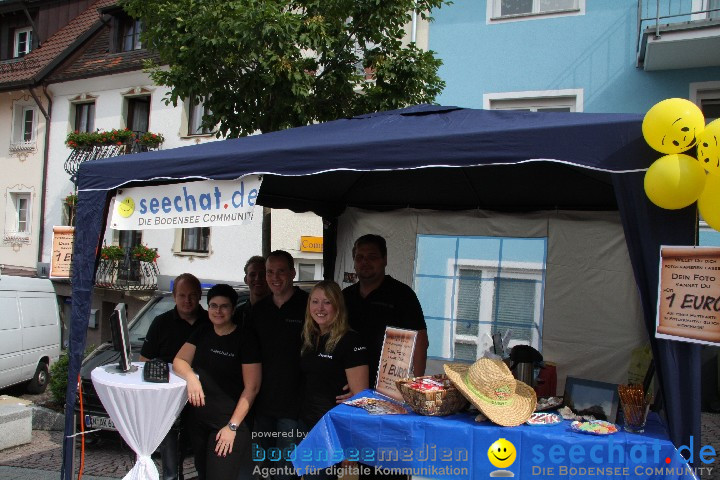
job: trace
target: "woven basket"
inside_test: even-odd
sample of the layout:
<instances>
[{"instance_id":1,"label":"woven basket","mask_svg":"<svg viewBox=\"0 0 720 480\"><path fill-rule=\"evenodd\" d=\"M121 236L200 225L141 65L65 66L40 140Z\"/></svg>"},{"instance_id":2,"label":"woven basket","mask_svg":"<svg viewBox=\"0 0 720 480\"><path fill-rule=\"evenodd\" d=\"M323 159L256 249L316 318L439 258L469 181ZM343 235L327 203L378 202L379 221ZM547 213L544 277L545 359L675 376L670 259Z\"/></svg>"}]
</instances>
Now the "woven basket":
<instances>
[{"instance_id":1,"label":"woven basket","mask_svg":"<svg viewBox=\"0 0 720 480\"><path fill-rule=\"evenodd\" d=\"M401 393L405 402L417 413L421 415L436 416L441 416L450 415L456 413L462 409L467 405L467 401L461 393L450 381L447 376L443 374L436 375L410 378L403 379L396 381L396 386ZM422 391L411 388L410 385L414 381L423 378L430 378L441 382L445 385L445 389L434 391Z\"/></svg>"}]
</instances>

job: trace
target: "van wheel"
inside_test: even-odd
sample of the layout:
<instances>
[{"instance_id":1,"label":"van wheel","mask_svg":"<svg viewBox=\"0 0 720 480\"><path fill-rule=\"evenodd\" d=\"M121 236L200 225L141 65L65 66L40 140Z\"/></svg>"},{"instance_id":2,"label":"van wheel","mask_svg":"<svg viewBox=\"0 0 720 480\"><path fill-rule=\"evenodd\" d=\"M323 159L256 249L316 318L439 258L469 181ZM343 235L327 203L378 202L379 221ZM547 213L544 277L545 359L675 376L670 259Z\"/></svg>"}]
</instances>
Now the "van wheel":
<instances>
[{"instance_id":1,"label":"van wheel","mask_svg":"<svg viewBox=\"0 0 720 480\"><path fill-rule=\"evenodd\" d=\"M33 377L30 381L27 386L27 390L29 393L38 394L42 393L46 390L49 378L48 366L45 362L40 362Z\"/></svg>"}]
</instances>

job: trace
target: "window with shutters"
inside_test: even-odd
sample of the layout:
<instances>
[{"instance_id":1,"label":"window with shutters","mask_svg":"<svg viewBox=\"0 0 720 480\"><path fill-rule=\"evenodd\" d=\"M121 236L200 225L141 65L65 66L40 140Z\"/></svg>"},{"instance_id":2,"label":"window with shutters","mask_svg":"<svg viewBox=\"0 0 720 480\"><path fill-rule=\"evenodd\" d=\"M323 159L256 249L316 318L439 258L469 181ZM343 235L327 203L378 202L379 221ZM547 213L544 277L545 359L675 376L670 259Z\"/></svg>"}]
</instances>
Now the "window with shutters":
<instances>
[{"instance_id":1,"label":"window with shutters","mask_svg":"<svg viewBox=\"0 0 720 480\"><path fill-rule=\"evenodd\" d=\"M443 340L430 343L429 357L469 361L479 358L491 344L491 334L510 332L510 346L526 343L540 350L542 341L542 313L546 251L546 238L520 238L419 235L418 239L415 278L415 288L425 313L429 337Z\"/></svg>"}]
</instances>

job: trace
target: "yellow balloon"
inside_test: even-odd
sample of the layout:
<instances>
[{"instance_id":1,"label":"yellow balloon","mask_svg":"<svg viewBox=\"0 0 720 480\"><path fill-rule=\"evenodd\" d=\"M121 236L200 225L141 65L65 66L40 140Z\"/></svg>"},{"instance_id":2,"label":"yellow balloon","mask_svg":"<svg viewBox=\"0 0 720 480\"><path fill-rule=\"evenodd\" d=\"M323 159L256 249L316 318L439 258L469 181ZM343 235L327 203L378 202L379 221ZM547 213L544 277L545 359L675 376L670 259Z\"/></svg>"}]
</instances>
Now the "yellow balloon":
<instances>
[{"instance_id":1,"label":"yellow balloon","mask_svg":"<svg viewBox=\"0 0 720 480\"><path fill-rule=\"evenodd\" d=\"M720 175L709 175L704 189L698 200L698 208L700 213L709 226L720 232Z\"/></svg>"},{"instance_id":2,"label":"yellow balloon","mask_svg":"<svg viewBox=\"0 0 720 480\"><path fill-rule=\"evenodd\" d=\"M720 118L706 125L704 130L698 135L697 150L697 158L708 173L715 175L720 175Z\"/></svg>"},{"instance_id":3,"label":"yellow balloon","mask_svg":"<svg viewBox=\"0 0 720 480\"><path fill-rule=\"evenodd\" d=\"M698 134L703 131L705 124L703 113L697 106L688 100L677 98L670 98L656 104L646 113L642 125L643 136L649 145L654 149L662 153L669 154L681 153L693 147L696 143Z\"/></svg>"},{"instance_id":4,"label":"yellow balloon","mask_svg":"<svg viewBox=\"0 0 720 480\"><path fill-rule=\"evenodd\" d=\"M671 154L660 158L653 163L646 173L644 180L644 188L649 199L657 206L667 209L678 209L686 207L696 201L702 192L705 185L707 175L698 161L691 156L679 154Z\"/></svg>"}]
</instances>

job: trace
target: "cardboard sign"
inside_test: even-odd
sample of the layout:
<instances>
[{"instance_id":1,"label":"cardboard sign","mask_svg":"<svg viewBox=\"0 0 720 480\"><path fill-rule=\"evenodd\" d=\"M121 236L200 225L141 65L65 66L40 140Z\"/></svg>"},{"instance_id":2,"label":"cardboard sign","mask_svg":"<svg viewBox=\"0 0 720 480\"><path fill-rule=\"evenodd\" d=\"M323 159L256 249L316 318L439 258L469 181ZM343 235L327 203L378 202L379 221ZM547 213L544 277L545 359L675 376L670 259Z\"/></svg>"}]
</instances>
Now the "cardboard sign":
<instances>
[{"instance_id":1,"label":"cardboard sign","mask_svg":"<svg viewBox=\"0 0 720 480\"><path fill-rule=\"evenodd\" d=\"M208 180L183 183L119 189L112 209L111 228L118 230L134 230L176 228L191 228L208 226L240 225L252 222L254 218L254 209L263 177L256 175L247 175L237 180L225 181Z\"/></svg>"},{"instance_id":2,"label":"cardboard sign","mask_svg":"<svg viewBox=\"0 0 720 480\"><path fill-rule=\"evenodd\" d=\"M417 331L386 327L385 335L380 359L375 390L396 400L403 401L402 396L396 386L396 381L410 376L412 370L414 349L417 335Z\"/></svg>"},{"instance_id":3,"label":"cardboard sign","mask_svg":"<svg viewBox=\"0 0 720 480\"><path fill-rule=\"evenodd\" d=\"M74 244L74 232L75 228L71 226L53 226L52 248L50 278L69 278Z\"/></svg>"},{"instance_id":4,"label":"cardboard sign","mask_svg":"<svg viewBox=\"0 0 720 480\"><path fill-rule=\"evenodd\" d=\"M720 344L720 247L680 247L662 246L660 267L657 317L656 322L656 337L674 340L715 345Z\"/></svg>"}]
</instances>

